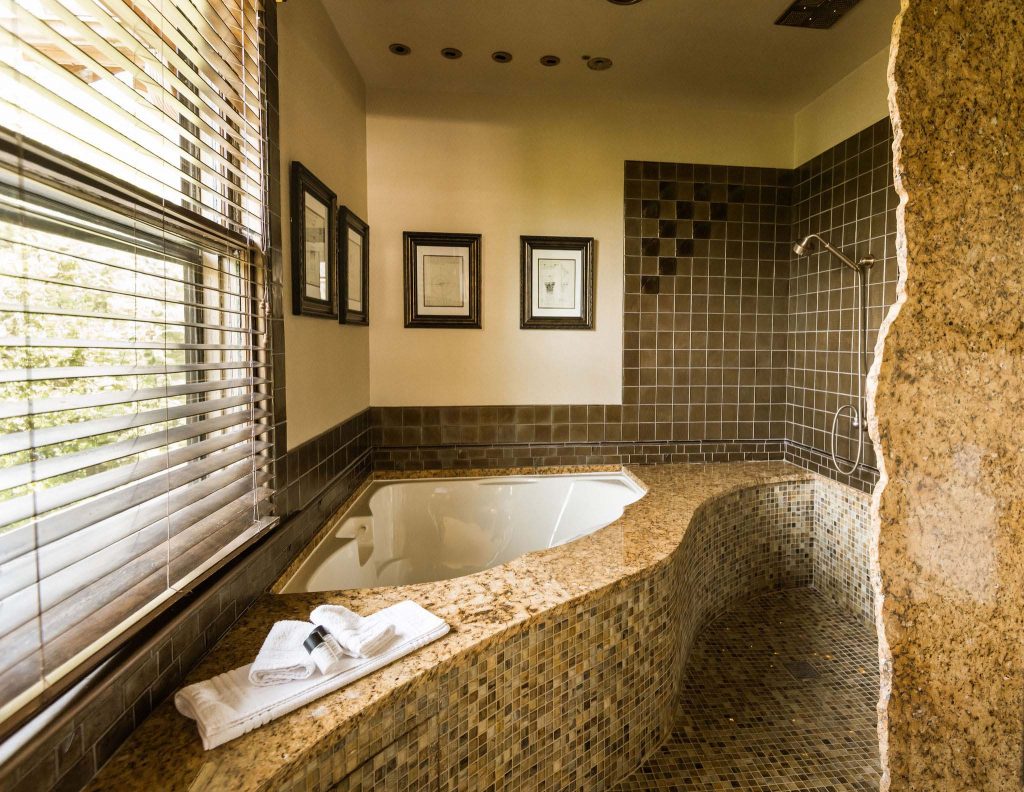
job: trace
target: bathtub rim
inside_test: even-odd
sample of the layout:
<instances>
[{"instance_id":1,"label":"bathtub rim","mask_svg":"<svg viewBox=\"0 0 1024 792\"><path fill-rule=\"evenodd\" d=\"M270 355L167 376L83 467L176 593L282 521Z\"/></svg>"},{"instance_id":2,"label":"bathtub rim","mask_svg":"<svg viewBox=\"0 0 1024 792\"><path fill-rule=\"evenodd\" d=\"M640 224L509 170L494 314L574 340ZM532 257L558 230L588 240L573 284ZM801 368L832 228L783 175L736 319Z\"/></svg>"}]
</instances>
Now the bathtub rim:
<instances>
[{"instance_id":1,"label":"bathtub rim","mask_svg":"<svg viewBox=\"0 0 1024 792\"><path fill-rule=\"evenodd\" d=\"M344 516L373 484L384 481L414 481L428 479L476 479L518 476L564 476L588 473L622 473L634 482L643 492L638 500L626 505L622 515L618 519L594 532L602 531L612 526L626 515L626 510L650 493L647 484L624 465L586 465L582 466L533 466L504 468L499 470L483 468L426 470L414 471L373 471L357 486L353 492L334 512L325 523L303 547L269 588L269 594L285 595L284 588L323 539L336 531ZM499 565L473 574L478 575L493 571L505 565ZM545 552L551 548L546 548L526 554ZM520 555L515 561L525 557ZM365 589L347 589L352 591Z\"/></svg>"},{"instance_id":2,"label":"bathtub rim","mask_svg":"<svg viewBox=\"0 0 1024 792\"><path fill-rule=\"evenodd\" d=\"M622 512L612 520L589 533L578 536L563 544L568 544L608 528L623 517L626 509L644 498L648 493L647 485L624 466L610 466L610 470L567 470L563 468L531 468L509 469L498 474L472 471L466 471L466 475L456 475L462 471L439 470L435 476L415 475L376 475L372 473L359 486L356 490L327 520L324 525L304 547L272 585L270 591L276 594L321 593L328 592L285 591L305 563L321 544L331 536L372 488L379 484L378 492L389 486L406 482L476 481L513 478L597 478L608 475L620 475L640 491L636 498L624 505ZM550 547L531 550L505 562L460 577L478 575L517 561L525 556L544 552L555 548ZM327 591L367 590L363 588L333 589ZM421 583L437 583L457 578L448 578ZM370 588L391 588L394 586L378 586ZM511 472L516 470L533 471L529 472ZM366 516L361 512L353 516Z\"/></svg>"}]
</instances>

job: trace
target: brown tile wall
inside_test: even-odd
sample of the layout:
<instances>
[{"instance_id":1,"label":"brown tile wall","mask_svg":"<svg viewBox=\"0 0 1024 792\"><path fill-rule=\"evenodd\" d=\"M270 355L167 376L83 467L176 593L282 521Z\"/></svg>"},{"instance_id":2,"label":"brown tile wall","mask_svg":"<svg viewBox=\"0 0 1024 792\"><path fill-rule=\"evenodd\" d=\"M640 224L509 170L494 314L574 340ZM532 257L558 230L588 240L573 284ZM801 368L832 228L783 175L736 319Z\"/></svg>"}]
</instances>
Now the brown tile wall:
<instances>
[{"instance_id":1,"label":"brown tile wall","mask_svg":"<svg viewBox=\"0 0 1024 792\"><path fill-rule=\"evenodd\" d=\"M798 258L792 253L792 241L814 231L852 256L873 252L879 260L867 278L867 373L880 320L895 297L895 194L892 184L891 123L884 119L794 170L764 169L636 161L625 162L625 216L623 404L373 408L371 421L375 469L388 470L675 461L727 461L783 458L866 492L878 479L871 441L865 437L865 464L850 476L834 471L829 454L832 414L838 405L857 401L853 274L826 255ZM843 419L838 453L850 459L853 431Z\"/></svg>"},{"instance_id":2,"label":"brown tile wall","mask_svg":"<svg viewBox=\"0 0 1024 792\"><path fill-rule=\"evenodd\" d=\"M870 252L878 259L866 278L866 335L865 376L870 367L879 325L896 296L897 267L895 246L897 197L893 183L892 152L893 132L888 117L812 159L796 170L793 194L793 241L815 232L855 260ZM858 404L857 359L856 275L825 252L806 257L793 256L789 266L789 352L787 386L786 438L796 447L787 458L826 473L829 467L830 433L833 413L841 404ZM851 460L856 452L856 431L844 417L839 423L838 455ZM871 443L865 434L864 460L876 480L877 465ZM815 452L825 455L822 467L814 462Z\"/></svg>"},{"instance_id":3,"label":"brown tile wall","mask_svg":"<svg viewBox=\"0 0 1024 792\"><path fill-rule=\"evenodd\" d=\"M371 430L375 470L451 469L588 464L652 464L674 462L714 462L783 459L783 442L768 440L654 440L655 425L637 423L641 408L636 405L523 405L517 406L423 407L371 408Z\"/></svg>"},{"instance_id":4,"label":"brown tile wall","mask_svg":"<svg viewBox=\"0 0 1024 792\"><path fill-rule=\"evenodd\" d=\"M656 440L765 440L785 437L786 330L792 171L786 170L629 161L625 163L625 215L623 405L638 405L638 422Z\"/></svg>"}]
</instances>

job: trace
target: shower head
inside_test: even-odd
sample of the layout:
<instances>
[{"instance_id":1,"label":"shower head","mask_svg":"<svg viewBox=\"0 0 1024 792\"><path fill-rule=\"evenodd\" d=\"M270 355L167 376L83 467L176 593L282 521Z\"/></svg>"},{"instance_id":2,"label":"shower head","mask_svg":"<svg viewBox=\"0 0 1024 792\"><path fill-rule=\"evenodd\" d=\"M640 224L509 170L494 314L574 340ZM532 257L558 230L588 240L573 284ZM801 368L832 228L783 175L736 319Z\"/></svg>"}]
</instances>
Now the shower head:
<instances>
[{"instance_id":1,"label":"shower head","mask_svg":"<svg viewBox=\"0 0 1024 792\"><path fill-rule=\"evenodd\" d=\"M813 239L809 236L798 242L794 243L793 248L794 253L798 256L801 257L808 255L813 252Z\"/></svg>"},{"instance_id":2,"label":"shower head","mask_svg":"<svg viewBox=\"0 0 1024 792\"><path fill-rule=\"evenodd\" d=\"M841 263L857 272L861 272L873 265L875 260L872 254L865 255L859 262L855 262L831 245L823 238L817 234L811 234L794 244L793 251L797 256L802 257L814 253L816 248L816 242L820 242L821 246L838 259Z\"/></svg>"}]
</instances>

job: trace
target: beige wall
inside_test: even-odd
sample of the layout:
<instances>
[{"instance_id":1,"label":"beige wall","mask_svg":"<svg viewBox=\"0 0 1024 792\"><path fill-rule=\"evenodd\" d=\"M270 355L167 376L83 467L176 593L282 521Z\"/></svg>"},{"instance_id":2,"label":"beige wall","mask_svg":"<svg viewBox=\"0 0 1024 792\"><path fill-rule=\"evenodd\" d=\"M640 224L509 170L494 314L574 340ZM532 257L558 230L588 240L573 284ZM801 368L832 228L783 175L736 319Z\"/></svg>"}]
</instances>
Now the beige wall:
<instances>
[{"instance_id":1,"label":"beige wall","mask_svg":"<svg viewBox=\"0 0 1024 792\"><path fill-rule=\"evenodd\" d=\"M368 175L372 233L371 260L371 401L379 406L562 403L621 403L623 220L623 161L637 159L789 167L793 160L793 116L756 114L687 107L602 106L545 99L511 100L475 95L403 95L371 96L368 120ZM482 233L482 330L404 329L402 290L402 232L406 230ZM597 239L596 329L592 331L519 330L519 234L593 236Z\"/></svg>"},{"instance_id":2,"label":"beige wall","mask_svg":"<svg viewBox=\"0 0 1024 792\"><path fill-rule=\"evenodd\" d=\"M369 333L366 327L341 326L337 321L292 315L289 216L289 170L291 161L300 160L338 195L339 205L348 205L368 222L366 192L366 122L364 84L319 0L305 0L278 5L283 250L286 274L284 287L288 448L292 448L369 406Z\"/></svg>"},{"instance_id":3,"label":"beige wall","mask_svg":"<svg viewBox=\"0 0 1024 792\"><path fill-rule=\"evenodd\" d=\"M888 97L887 75L889 48L886 47L817 98L796 114L794 121L794 146L793 167L799 166L821 153L888 115Z\"/></svg>"}]
</instances>

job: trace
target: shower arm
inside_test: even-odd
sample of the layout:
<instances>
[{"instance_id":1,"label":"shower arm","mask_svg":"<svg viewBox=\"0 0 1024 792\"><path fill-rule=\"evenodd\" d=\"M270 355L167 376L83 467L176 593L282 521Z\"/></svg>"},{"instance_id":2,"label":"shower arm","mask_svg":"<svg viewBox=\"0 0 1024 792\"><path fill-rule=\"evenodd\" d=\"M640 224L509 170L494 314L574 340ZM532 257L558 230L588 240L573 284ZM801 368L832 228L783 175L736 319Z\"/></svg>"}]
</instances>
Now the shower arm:
<instances>
[{"instance_id":1,"label":"shower arm","mask_svg":"<svg viewBox=\"0 0 1024 792\"><path fill-rule=\"evenodd\" d=\"M875 257L869 252L856 263L818 234L811 233L795 244L793 250L799 256L809 255L815 251L811 241L815 241L843 264L854 271L856 278L856 301L858 388L857 406L847 405L841 407L833 414L831 453L833 464L838 472L848 475L856 471L863 458L864 435L867 429L866 410L866 395L864 391L864 370L866 319L866 280L867 272L875 262ZM845 470L839 462L836 449L837 424L840 417L846 411L850 411L850 417L854 427L857 431L857 455L850 470Z\"/></svg>"},{"instance_id":2,"label":"shower arm","mask_svg":"<svg viewBox=\"0 0 1024 792\"><path fill-rule=\"evenodd\" d=\"M826 250L838 259L841 263L857 272L861 272L870 267L875 263L875 259L873 255L869 253L859 260L855 262L815 232L805 237L803 241L797 245L805 248L808 241L815 240Z\"/></svg>"}]
</instances>

